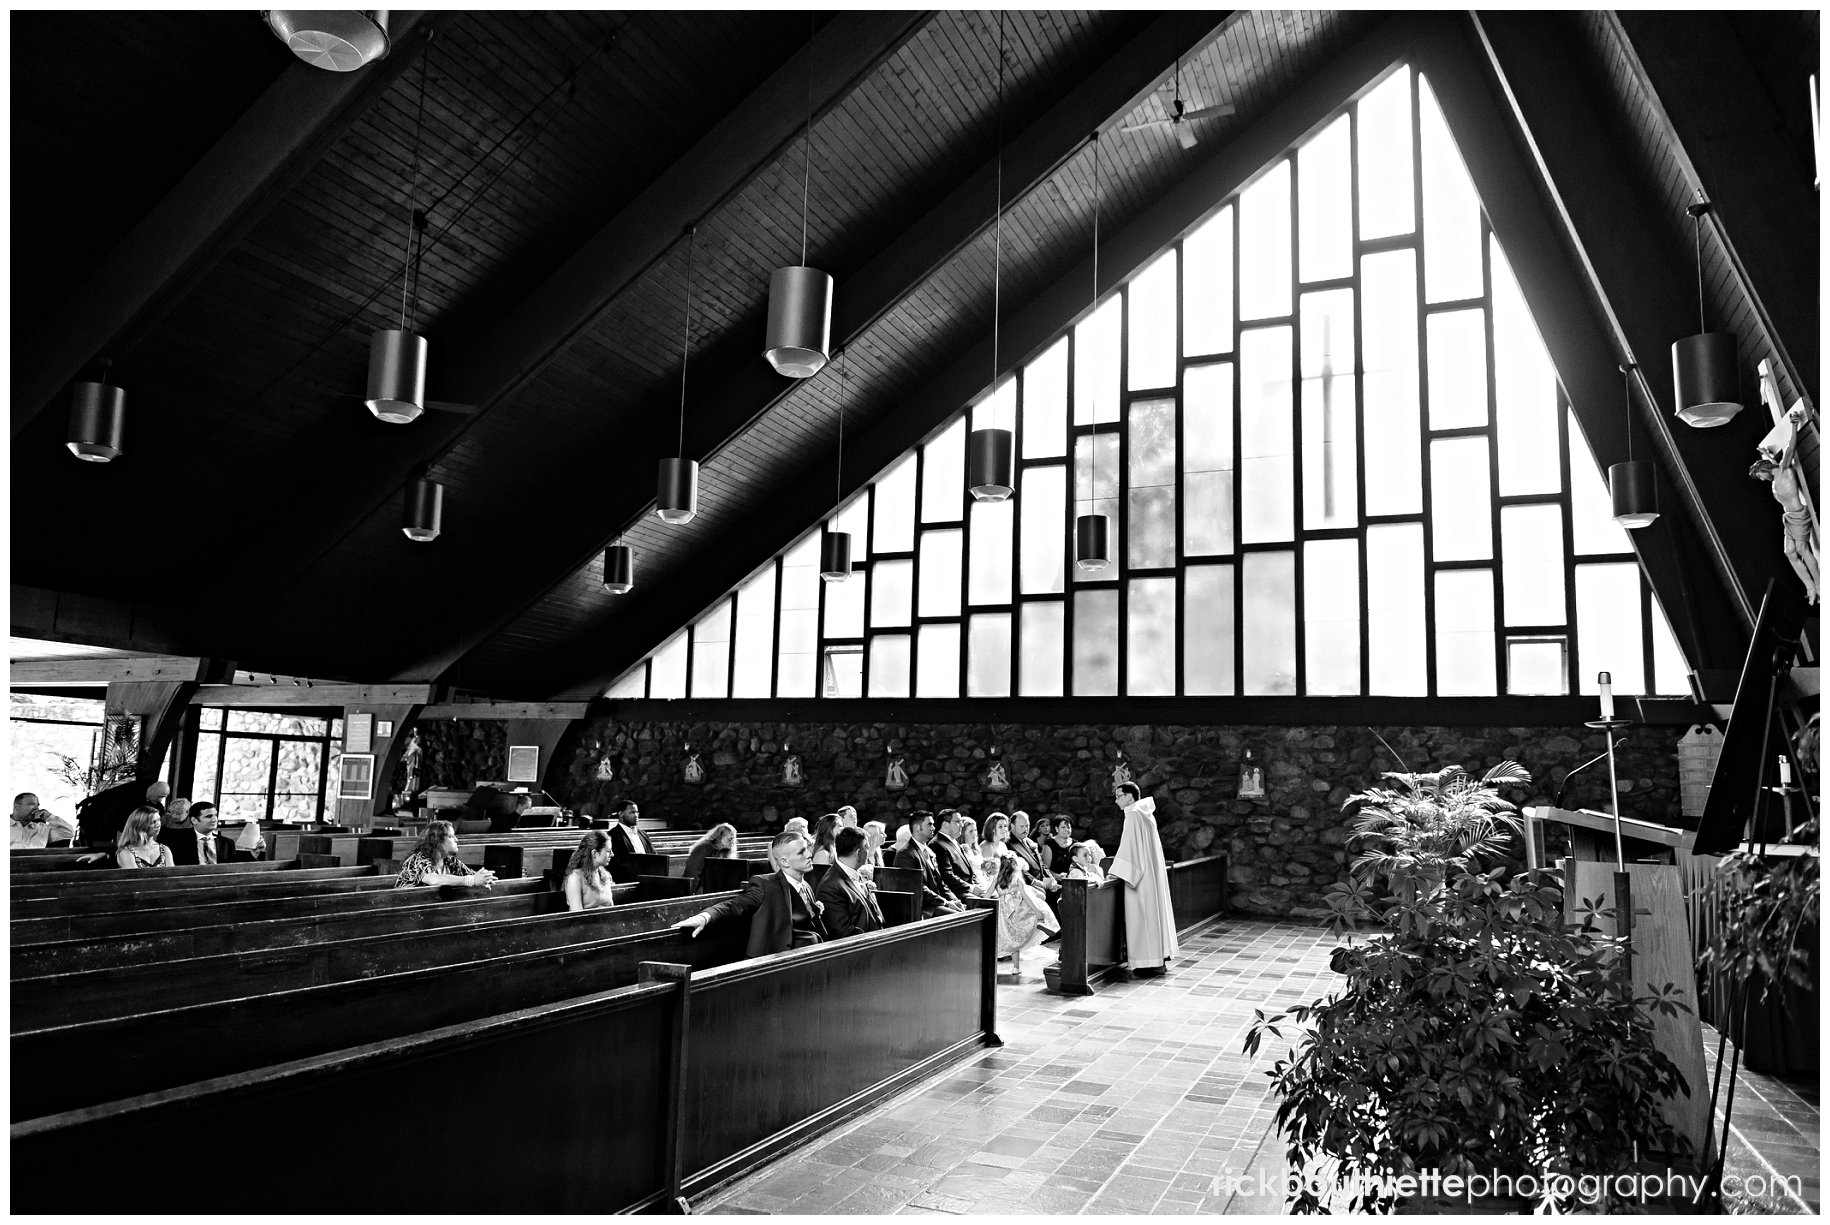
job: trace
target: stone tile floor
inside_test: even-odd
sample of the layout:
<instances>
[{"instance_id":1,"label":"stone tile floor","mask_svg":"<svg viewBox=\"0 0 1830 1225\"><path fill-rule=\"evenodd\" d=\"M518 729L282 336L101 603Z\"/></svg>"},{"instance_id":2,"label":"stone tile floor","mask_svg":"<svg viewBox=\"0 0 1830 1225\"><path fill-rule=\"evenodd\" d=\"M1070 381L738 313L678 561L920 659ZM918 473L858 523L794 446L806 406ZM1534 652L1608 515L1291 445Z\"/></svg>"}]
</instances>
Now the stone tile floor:
<instances>
[{"instance_id":1,"label":"stone tile floor","mask_svg":"<svg viewBox=\"0 0 1830 1225\"><path fill-rule=\"evenodd\" d=\"M1040 968L1056 956L1051 948L1030 953L1019 974L1001 979L998 1028L1004 1044L888 1101L835 1131L694 1203L695 1212L769 1214L1277 1214L1283 1205L1250 1192L1259 1183L1282 1186L1282 1143L1271 1131L1274 1106L1265 1074L1278 1050L1247 1059L1240 1046L1256 1007L1268 1012L1324 995L1335 983L1327 959L1337 940L1320 926L1229 917L1184 938L1182 956L1166 977L1103 985L1092 999L1048 995ZM1727 1172L1766 1180L1748 1206L1768 1212L1816 1212L1818 1203L1818 1107L1815 1087L1743 1073ZM1768 1188L1774 1174L1800 1176L1804 1199ZM1226 1174L1242 1175L1243 1192L1221 1184Z\"/></svg>"}]
</instances>

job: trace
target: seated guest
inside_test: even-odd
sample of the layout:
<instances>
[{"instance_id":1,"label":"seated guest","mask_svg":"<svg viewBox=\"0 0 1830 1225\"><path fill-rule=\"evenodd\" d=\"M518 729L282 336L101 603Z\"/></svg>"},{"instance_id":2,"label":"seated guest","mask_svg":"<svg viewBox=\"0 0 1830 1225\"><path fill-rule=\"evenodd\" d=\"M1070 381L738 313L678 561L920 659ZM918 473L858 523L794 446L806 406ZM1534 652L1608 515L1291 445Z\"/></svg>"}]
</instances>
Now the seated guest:
<instances>
[{"instance_id":1,"label":"seated guest","mask_svg":"<svg viewBox=\"0 0 1830 1225\"><path fill-rule=\"evenodd\" d=\"M201 862L198 853L198 844L189 813L191 802L183 797L174 797L169 801L164 812L162 826L158 839L164 845L170 849L173 863L177 866L195 866Z\"/></svg>"},{"instance_id":2,"label":"seated guest","mask_svg":"<svg viewBox=\"0 0 1830 1225\"><path fill-rule=\"evenodd\" d=\"M194 841L196 860L199 864L215 865L218 861L216 835L220 817L218 807L210 801L200 801L190 806L188 815L195 837Z\"/></svg>"},{"instance_id":3,"label":"seated guest","mask_svg":"<svg viewBox=\"0 0 1830 1225\"><path fill-rule=\"evenodd\" d=\"M866 867L886 866L881 849L887 837L886 827L882 821L874 820L862 824L861 828L867 836L866 851L864 863Z\"/></svg>"},{"instance_id":4,"label":"seated guest","mask_svg":"<svg viewBox=\"0 0 1830 1225\"><path fill-rule=\"evenodd\" d=\"M934 836L935 826L934 813L916 810L907 825L908 841L896 854L894 864L897 868L918 870L921 874L921 906L924 918L945 912L957 912L964 909L963 904L946 881L935 855L928 845Z\"/></svg>"},{"instance_id":5,"label":"seated guest","mask_svg":"<svg viewBox=\"0 0 1830 1225\"><path fill-rule=\"evenodd\" d=\"M836 811L842 827L859 827L860 823L857 811L852 805L842 805Z\"/></svg>"},{"instance_id":6,"label":"seated guest","mask_svg":"<svg viewBox=\"0 0 1830 1225\"><path fill-rule=\"evenodd\" d=\"M159 808L149 805L143 805L133 810L126 819L117 838L116 861L118 866L125 869L174 867L171 848L157 841L163 824L163 814Z\"/></svg>"},{"instance_id":7,"label":"seated guest","mask_svg":"<svg viewBox=\"0 0 1830 1225\"><path fill-rule=\"evenodd\" d=\"M639 805L632 799L624 799L616 807L614 812L617 823L610 830L613 851L616 856L653 853L646 835L639 828Z\"/></svg>"},{"instance_id":8,"label":"seated guest","mask_svg":"<svg viewBox=\"0 0 1830 1225\"><path fill-rule=\"evenodd\" d=\"M450 885L489 888L496 880L495 872L487 869L473 870L461 862L453 824L444 820L430 821L418 843L403 863L396 879L395 888L418 886Z\"/></svg>"},{"instance_id":9,"label":"seated guest","mask_svg":"<svg viewBox=\"0 0 1830 1225\"><path fill-rule=\"evenodd\" d=\"M1073 865L1069 872L1070 878L1085 880L1094 884L1102 883L1108 877L1101 865L1104 857L1103 848L1095 841L1090 839L1075 845Z\"/></svg>"},{"instance_id":10,"label":"seated guest","mask_svg":"<svg viewBox=\"0 0 1830 1225\"><path fill-rule=\"evenodd\" d=\"M806 818L797 816L789 819L784 825L783 833L797 833L803 837L811 837L809 824Z\"/></svg>"},{"instance_id":11,"label":"seated guest","mask_svg":"<svg viewBox=\"0 0 1830 1225\"><path fill-rule=\"evenodd\" d=\"M828 813L819 818L812 835L813 849L812 862L813 866L830 865L834 859L833 847L835 835L841 826L838 813Z\"/></svg>"},{"instance_id":12,"label":"seated guest","mask_svg":"<svg viewBox=\"0 0 1830 1225\"><path fill-rule=\"evenodd\" d=\"M1022 860L1029 879L1045 894L1058 892L1060 887L1055 875L1044 868L1042 861L1041 848L1030 836L1030 819L1028 814L1020 809L1010 813L1010 833L1007 847Z\"/></svg>"},{"instance_id":13,"label":"seated guest","mask_svg":"<svg viewBox=\"0 0 1830 1225\"><path fill-rule=\"evenodd\" d=\"M977 821L962 811L957 818L959 830L955 840L963 852L970 868L974 881L982 868L982 856L979 849L980 842Z\"/></svg>"},{"instance_id":14,"label":"seated guest","mask_svg":"<svg viewBox=\"0 0 1830 1225\"><path fill-rule=\"evenodd\" d=\"M943 878L954 895L962 898L970 892L975 882L973 869L959 843L964 817L957 809L944 809L938 815L936 833L929 846L937 861Z\"/></svg>"},{"instance_id":15,"label":"seated guest","mask_svg":"<svg viewBox=\"0 0 1830 1225\"><path fill-rule=\"evenodd\" d=\"M614 903L609 865L614 854L608 833L592 829L583 835L568 864L563 886L567 910L580 911L610 906Z\"/></svg>"},{"instance_id":16,"label":"seated guest","mask_svg":"<svg viewBox=\"0 0 1830 1225\"><path fill-rule=\"evenodd\" d=\"M814 895L822 910L820 915L833 939L878 930L885 925L871 885L860 874L867 840L864 832L854 827L840 828L835 838L835 857L832 866L819 883Z\"/></svg>"},{"instance_id":17,"label":"seated guest","mask_svg":"<svg viewBox=\"0 0 1830 1225\"><path fill-rule=\"evenodd\" d=\"M1042 867L1059 877L1066 874L1073 865L1075 853L1072 817L1060 815L1053 818L1043 818L1039 825L1048 832L1041 842Z\"/></svg>"},{"instance_id":18,"label":"seated guest","mask_svg":"<svg viewBox=\"0 0 1830 1225\"><path fill-rule=\"evenodd\" d=\"M905 823L896 830L891 851L887 856L893 861L895 855L900 853L910 842L910 826Z\"/></svg>"},{"instance_id":19,"label":"seated guest","mask_svg":"<svg viewBox=\"0 0 1830 1225\"><path fill-rule=\"evenodd\" d=\"M827 938L827 930L821 918L821 909L804 877L811 864L811 842L799 832L783 831L771 844L771 859L779 866L777 872L751 877L740 894L674 924L673 928L686 930L695 938L709 923L723 919L750 916L750 928L746 956L757 957L817 943Z\"/></svg>"},{"instance_id":20,"label":"seated guest","mask_svg":"<svg viewBox=\"0 0 1830 1225\"><path fill-rule=\"evenodd\" d=\"M55 815L41 808L38 796L30 792L18 794L14 800L10 841L10 849L44 848L73 840L76 835L76 825L71 819Z\"/></svg>"},{"instance_id":21,"label":"seated guest","mask_svg":"<svg viewBox=\"0 0 1830 1225\"><path fill-rule=\"evenodd\" d=\"M1002 812L991 812L985 819L983 830L983 838L979 849L982 862L986 864L992 863L1008 850L1010 818Z\"/></svg>"},{"instance_id":22,"label":"seated guest","mask_svg":"<svg viewBox=\"0 0 1830 1225\"><path fill-rule=\"evenodd\" d=\"M1058 930L1058 924L1038 893L1025 882L1022 865L1017 856L1007 850L986 862L986 870L973 896L994 898L998 908L997 959L1011 959L1020 967L1022 954Z\"/></svg>"},{"instance_id":23,"label":"seated guest","mask_svg":"<svg viewBox=\"0 0 1830 1225\"><path fill-rule=\"evenodd\" d=\"M737 832L732 824L721 823L714 826L697 840L690 849L683 874L686 878L695 879L702 874L705 860L709 858L738 858L737 843Z\"/></svg>"}]
</instances>

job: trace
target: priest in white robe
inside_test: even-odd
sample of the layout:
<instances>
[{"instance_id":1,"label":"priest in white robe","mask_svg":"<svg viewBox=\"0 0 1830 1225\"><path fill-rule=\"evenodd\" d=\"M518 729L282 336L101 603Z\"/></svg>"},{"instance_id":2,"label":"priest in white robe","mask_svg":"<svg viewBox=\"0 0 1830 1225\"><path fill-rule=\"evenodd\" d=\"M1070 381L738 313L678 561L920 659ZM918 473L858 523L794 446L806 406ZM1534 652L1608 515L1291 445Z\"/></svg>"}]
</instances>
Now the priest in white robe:
<instances>
[{"instance_id":1,"label":"priest in white robe","mask_svg":"<svg viewBox=\"0 0 1830 1225\"><path fill-rule=\"evenodd\" d=\"M1108 875L1124 882L1125 935L1130 969L1147 977L1162 972L1179 951L1171 900L1166 861L1154 817L1154 798L1143 798L1135 783L1123 783L1114 788L1114 798L1124 811L1125 821L1122 837Z\"/></svg>"}]
</instances>

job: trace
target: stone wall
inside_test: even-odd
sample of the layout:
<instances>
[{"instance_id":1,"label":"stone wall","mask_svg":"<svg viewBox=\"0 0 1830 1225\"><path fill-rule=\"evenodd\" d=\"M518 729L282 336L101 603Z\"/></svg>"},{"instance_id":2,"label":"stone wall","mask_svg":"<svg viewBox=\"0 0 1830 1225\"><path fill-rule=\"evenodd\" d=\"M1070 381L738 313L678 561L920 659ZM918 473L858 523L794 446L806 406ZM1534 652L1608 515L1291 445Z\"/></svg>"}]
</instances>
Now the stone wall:
<instances>
[{"instance_id":1,"label":"stone wall","mask_svg":"<svg viewBox=\"0 0 1830 1225\"><path fill-rule=\"evenodd\" d=\"M624 722L604 718L583 722L561 744L545 786L566 805L599 813L626 795L638 799L645 815L688 829L729 820L743 830L774 830L793 815L814 818L846 802L893 828L913 808L961 807L976 817L1013 809L1074 816L1077 834L1115 850L1122 821L1110 798L1112 771L1121 760L1156 803L1159 825L1170 860L1222 852L1230 854L1234 908L1264 914L1311 916L1323 913L1322 893L1347 870L1342 803L1390 769L1434 770L1456 763L1477 774L1510 757L1530 769L1534 784L1508 796L1521 806L1549 803L1566 772L1605 749L1601 733L1550 728L1369 728L1361 727L936 725ZM1625 812L1657 821L1676 821L1680 810L1674 745L1684 729L1640 727L1619 755ZM1605 806L1606 765L1584 772L1566 801L1570 806ZM1248 748L1264 773L1264 798L1238 799L1239 764ZM800 758L802 785L783 783L784 745ZM1011 790L989 791L985 777L993 761L1003 762ZM906 790L886 787L887 766L896 754L905 763ZM697 753L705 778L696 786L683 780L687 752ZM614 778L599 778L606 757Z\"/></svg>"},{"instance_id":2,"label":"stone wall","mask_svg":"<svg viewBox=\"0 0 1830 1225\"><path fill-rule=\"evenodd\" d=\"M417 788L471 789L478 780L503 780L506 776L507 733L505 724L498 720L462 720L435 719L414 722L413 729L418 736L421 754ZM405 766L403 761L397 765L387 794L394 795L405 788Z\"/></svg>"}]
</instances>

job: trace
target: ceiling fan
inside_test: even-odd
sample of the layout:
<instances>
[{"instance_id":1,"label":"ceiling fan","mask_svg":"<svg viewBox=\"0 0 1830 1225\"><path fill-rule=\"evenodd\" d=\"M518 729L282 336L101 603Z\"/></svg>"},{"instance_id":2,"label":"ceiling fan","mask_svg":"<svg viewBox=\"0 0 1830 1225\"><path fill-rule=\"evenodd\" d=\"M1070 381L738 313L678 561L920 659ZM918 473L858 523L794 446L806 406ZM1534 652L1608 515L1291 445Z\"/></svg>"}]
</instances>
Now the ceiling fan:
<instances>
[{"instance_id":1,"label":"ceiling fan","mask_svg":"<svg viewBox=\"0 0 1830 1225\"><path fill-rule=\"evenodd\" d=\"M1192 148L1198 142L1191 122L1195 121L1232 115L1236 109L1230 104L1223 103L1188 111L1180 92L1180 61L1178 57L1176 64L1174 89L1175 95L1171 104L1172 112L1168 117L1125 126L1120 131L1137 131L1168 126L1183 149Z\"/></svg>"}]
</instances>

